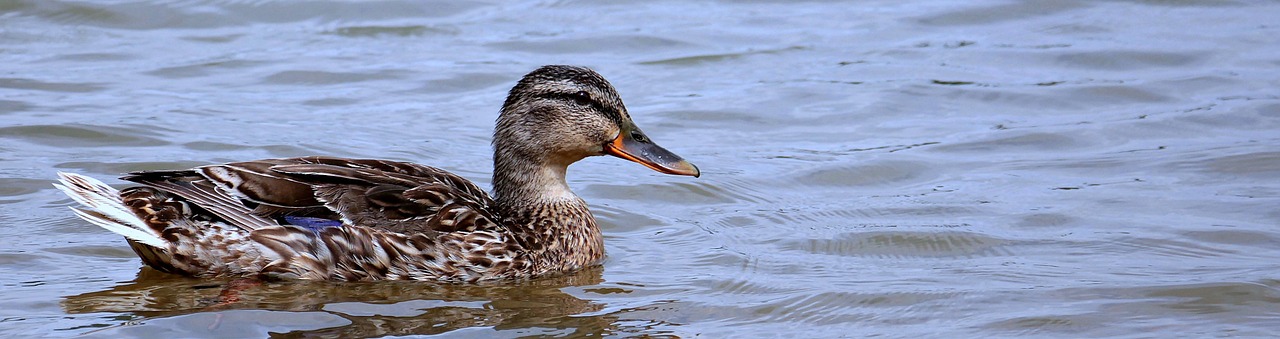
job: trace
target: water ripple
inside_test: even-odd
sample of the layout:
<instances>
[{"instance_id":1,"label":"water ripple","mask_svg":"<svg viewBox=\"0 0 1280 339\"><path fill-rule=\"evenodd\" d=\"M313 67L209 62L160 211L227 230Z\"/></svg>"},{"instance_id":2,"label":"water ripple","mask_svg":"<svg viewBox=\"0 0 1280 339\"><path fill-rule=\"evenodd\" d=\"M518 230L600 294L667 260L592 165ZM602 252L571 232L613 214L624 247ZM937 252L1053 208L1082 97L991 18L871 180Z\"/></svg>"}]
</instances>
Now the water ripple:
<instances>
[{"instance_id":1,"label":"water ripple","mask_svg":"<svg viewBox=\"0 0 1280 339\"><path fill-rule=\"evenodd\" d=\"M95 92L103 90L106 86L102 83L83 83L49 82L25 78L0 78L0 88L6 88L24 90L46 91L50 92L79 93Z\"/></svg>"},{"instance_id":2,"label":"water ripple","mask_svg":"<svg viewBox=\"0 0 1280 339\"><path fill-rule=\"evenodd\" d=\"M1200 61L1203 57L1198 53L1179 52L1175 53L1165 52L1139 51L1107 50L1109 51L1074 53L1066 53L1058 56L1057 60L1074 68L1087 68L1105 70L1116 70L1131 71L1137 69L1152 67L1184 67Z\"/></svg>"},{"instance_id":3,"label":"water ripple","mask_svg":"<svg viewBox=\"0 0 1280 339\"><path fill-rule=\"evenodd\" d=\"M35 125L0 127L0 137L13 140L49 146L73 148L88 147L138 147L167 145L171 143L161 139L145 136L137 129L111 126L77 125Z\"/></svg>"},{"instance_id":4,"label":"water ripple","mask_svg":"<svg viewBox=\"0 0 1280 339\"><path fill-rule=\"evenodd\" d=\"M903 259L908 258L965 258L995 256L1009 256L1014 254L1009 247L1013 241L976 233L962 232L942 232L932 233L904 231L900 232L873 231L867 232L842 234L833 239L810 239L785 242L782 247L787 250L796 250L819 254L862 257Z\"/></svg>"}]
</instances>

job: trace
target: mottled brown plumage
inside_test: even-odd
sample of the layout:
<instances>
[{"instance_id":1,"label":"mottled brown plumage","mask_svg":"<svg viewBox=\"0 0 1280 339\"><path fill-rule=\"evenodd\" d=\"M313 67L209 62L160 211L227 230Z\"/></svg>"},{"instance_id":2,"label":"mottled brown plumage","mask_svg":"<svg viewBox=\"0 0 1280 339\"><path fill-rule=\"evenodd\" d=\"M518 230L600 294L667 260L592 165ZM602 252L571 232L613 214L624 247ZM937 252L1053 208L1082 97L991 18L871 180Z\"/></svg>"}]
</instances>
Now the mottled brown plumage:
<instances>
[{"instance_id":1,"label":"mottled brown plumage","mask_svg":"<svg viewBox=\"0 0 1280 339\"><path fill-rule=\"evenodd\" d=\"M565 180L567 166L586 157L609 154L633 161L664 173L698 176L697 168L650 141L636 128L615 90L604 78L587 68L568 66L545 66L525 76L508 94L494 132L494 196L463 178L437 168L394 161L313 156L228 163L174 171L135 172L123 179L144 185L119 192L91 178L62 172L59 188L87 208L74 210L84 219L125 236L145 263L161 271L203 277L264 277L294 279L361 281L402 279L457 282L520 279L571 271L598 264L605 254L601 234L584 201L570 191Z\"/></svg>"}]
</instances>

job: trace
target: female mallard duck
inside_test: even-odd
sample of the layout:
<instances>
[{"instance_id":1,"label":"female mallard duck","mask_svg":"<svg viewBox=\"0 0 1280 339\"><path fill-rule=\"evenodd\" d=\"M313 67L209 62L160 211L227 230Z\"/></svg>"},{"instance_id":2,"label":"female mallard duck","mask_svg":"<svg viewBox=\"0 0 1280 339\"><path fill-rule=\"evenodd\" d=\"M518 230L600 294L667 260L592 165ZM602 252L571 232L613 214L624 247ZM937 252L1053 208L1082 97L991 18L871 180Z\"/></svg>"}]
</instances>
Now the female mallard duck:
<instances>
[{"instance_id":1,"label":"female mallard duck","mask_svg":"<svg viewBox=\"0 0 1280 339\"><path fill-rule=\"evenodd\" d=\"M437 168L395 161L322 157L271 159L203 166L187 170L134 172L122 179L145 185L118 191L94 179L62 172L59 189L89 209L72 209L81 218L126 237L130 245L146 264L161 271L201 277L252 277L346 281L409 280L464 282L528 278L572 271L600 263L604 253L601 234L585 202L570 190L565 179L567 166L586 157L608 154L636 162L662 173L699 176L697 167L650 141L631 120L617 92L603 77L586 67L544 66L524 76L511 90L498 117L493 140L494 164L492 197L466 179Z\"/></svg>"}]
</instances>

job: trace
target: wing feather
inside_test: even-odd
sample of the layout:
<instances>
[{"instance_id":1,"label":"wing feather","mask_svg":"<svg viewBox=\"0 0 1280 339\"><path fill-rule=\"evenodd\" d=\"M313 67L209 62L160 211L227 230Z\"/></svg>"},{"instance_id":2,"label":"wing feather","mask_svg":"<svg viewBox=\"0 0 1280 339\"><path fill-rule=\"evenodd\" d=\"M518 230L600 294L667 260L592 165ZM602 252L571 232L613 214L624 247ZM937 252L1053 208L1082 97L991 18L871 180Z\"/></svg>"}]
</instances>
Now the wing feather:
<instances>
[{"instance_id":1,"label":"wing feather","mask_svg":"<svg viewBox=\"0 0 1280 339\"><path fill-rule=\"evenodd\" d=\"M228 222L249 231L280 224L283 216L303 216L340 220L349 225L368 227L405 234L489 231L508 232L499 223L501 219L490 208L495 204L486 192L466 179L437 168L410 163L369 159L317 157L272 159L203 166L191 170L175 171L136 172L123 178L176 194Z\"/></svg>"}]
</instances>

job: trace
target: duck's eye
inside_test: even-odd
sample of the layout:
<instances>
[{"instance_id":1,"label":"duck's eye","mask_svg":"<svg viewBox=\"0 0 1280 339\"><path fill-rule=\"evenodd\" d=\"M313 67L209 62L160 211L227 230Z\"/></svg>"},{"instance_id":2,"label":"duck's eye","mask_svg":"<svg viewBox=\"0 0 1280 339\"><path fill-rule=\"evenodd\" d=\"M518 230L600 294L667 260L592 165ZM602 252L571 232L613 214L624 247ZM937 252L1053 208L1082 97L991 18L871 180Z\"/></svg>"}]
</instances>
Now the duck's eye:
<instances>
[{"instance_id":1,"label":"duck's eye","mask_svg":"<svg viewBox=\"0 0 1280 339\"><path fill-rule=\"evenodd\" d=\"M649 140L646 136L641 133L637 131L631 131L631 137L634 141L643 143L647 143L651 142Z\"/></svg>"},{"instance_id":2,"label":"duck's eye","mask_svg":"<svg viewBox=\"0 0 1280 339\"><path fill-rule=\"evenodd\" d=\"M585 91L578 91L571 96L575 102L580 105L590 105L592 101L590 94Z\"/></svg>"}]
</instances>

